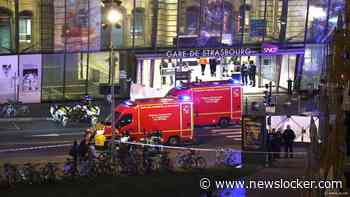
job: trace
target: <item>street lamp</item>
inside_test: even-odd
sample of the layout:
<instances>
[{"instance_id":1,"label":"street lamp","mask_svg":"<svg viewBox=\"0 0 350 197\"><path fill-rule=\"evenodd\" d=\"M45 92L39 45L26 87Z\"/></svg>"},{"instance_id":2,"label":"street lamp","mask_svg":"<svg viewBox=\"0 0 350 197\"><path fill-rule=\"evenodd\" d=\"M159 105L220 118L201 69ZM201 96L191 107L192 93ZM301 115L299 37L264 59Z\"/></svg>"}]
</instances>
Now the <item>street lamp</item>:
<instances>
[{"instance_id":1,"label":"street lamp","mask_svg":"<svg viewBox=\"0 0 350 197\"><path fill-rule=\"evenodd\" d=\"M116 9L112 7L109 11L107 15L107 19L110 24L115 24L121 21L122 17L122 15L119 10Z\"/></svg>"},{"instance_id":2,"label":"street lamp","mask_svg":"<svg viewBox=\"0 0 350 197\"><path fill-rule=\"evenodd\" d=\"M115 109L115 87L114 87L115 69L114 54L113 47L112 32L112 28L117 25L119 26L119 24L118 24L122 19L122 14L118 7L114 7L114 2L112 1L110 5L110 9L107 14L107 19L109 23L109 34L110 32L109 38L110 56L110 60L111 80L110 79L111 87L111 98L112 96L111 103L111 107L112 119L111 123L112 129L112 141L111 145L112 151L114 151L116 134ZM116 5L119 6L120 4Z\"/></svg>"}]
</instances>

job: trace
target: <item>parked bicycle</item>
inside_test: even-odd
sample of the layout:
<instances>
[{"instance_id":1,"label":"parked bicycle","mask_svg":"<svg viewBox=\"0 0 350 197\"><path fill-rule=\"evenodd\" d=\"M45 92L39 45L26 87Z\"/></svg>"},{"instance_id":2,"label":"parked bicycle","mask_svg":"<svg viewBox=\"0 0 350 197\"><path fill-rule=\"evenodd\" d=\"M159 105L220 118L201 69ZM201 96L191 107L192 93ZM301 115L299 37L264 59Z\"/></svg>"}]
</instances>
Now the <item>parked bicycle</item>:
<instances>
[{"instance_id":1,"label":"parked bicycle","mask_svg":"<svg viewBox=\"0 0 350 197\"><path fill-rule=\"evenodd\" d=\"M7 186L10 187L14 186L18 181L17 172L17 166L7 163L5 163L3 168L4 172L3 172L5 180Z\"/></svg>"},{"instance_id":2,"label":"parked bicycle","mask_svg":"<svg viewBox=\"0 0 350 197\"><path fill-rule=\"evenodd\" d=\"M187 169L193 168L197 168L201 169L206 168L207 164L205 159L201 156L196 155L196 152L193 150L189 150L188 153L180 154L182 153L177 153L176 158L176 166L180 168Z\"/></svg>"},{"instance_id":3,"label":"parked bicycle","mask_svg":"<svg viewBox=\"0 0 350 197\"><path fill-rule=\"evenodd\" d=\"M162 151L157 154L153 156L152 161L152 170L155 171L171 171L172 169L172 168L169 156L167 155L170 154L166 151Z\"/></svg>"},{"instance_id":4,"label":"parked bicycle","mask_svg":"<svg viewBox=\"0 0 350 197\"><path fill-rule=\"evenodd\" d=\"M111 151L113 150L109 147L107 150L99 154L99 155L97 158L99 162L99 173L105 175L117 176L118 175L121 173L120 161L118 159L118 148L115 149L115 151Z\"/></svg>"},{"instance_id":5,"label":"parked bicycle","mask_svg":"<svg viewBox=\"0 0 350 197\"><path fill-rule=\"evenodd\" d=\"M19 177L18 179L20 183L26 184L30 184L39 183L41 182L40 176L40 172L37 169L37 164L25 163L23 167L21 168L17 168L17 174Z\"/></svg>"},{"instance_id":6,"label":"parked bicycle","mask_svg":"<svg viewBox=\"0 0 350 197\"><path fill-rule=\"evenodd\" d=\"M241 162L240 153L234 150L235 149L230 149L219 148L216 152L216 165L221 166L236 166L241 164Z\"/></svg>"},{"instance_id":7,"label":"parked bicycle","mask_svg":"<svg viewBox=\"0 0 350 197\"><path fill-rule=\"evenodd\" d=\"M56 182L58 178L57 176L58 168L56 163L48 162L45 166L41 168L41 179L43 183L52 183Z\"/></svg>"},{"instance_id":8,"label":"parked bicycle","mask_svg":"<svg viewBox=\"0 0 350 197\"><path fill-rule=\"evenodd\" d=\"M0 113L1 116L7 118L11 118L19 116L24 116L30 113L29 107L26 105L24 105L19 102L14 101L10 100L8 100L2 107Z\"/></svg>"},{"instance_id":9,"label":"parked bicycle","mask_svg":"<svg viewBox=\"0 0 350 197\"><path fill-rule=\"evenodd\" d=\"M98 164L97 160L93 159L87 159L85 160L81 160L79 166L79 176L90 178L94 178L98 176L99 175Z\"/></svg>"}]
</instances>

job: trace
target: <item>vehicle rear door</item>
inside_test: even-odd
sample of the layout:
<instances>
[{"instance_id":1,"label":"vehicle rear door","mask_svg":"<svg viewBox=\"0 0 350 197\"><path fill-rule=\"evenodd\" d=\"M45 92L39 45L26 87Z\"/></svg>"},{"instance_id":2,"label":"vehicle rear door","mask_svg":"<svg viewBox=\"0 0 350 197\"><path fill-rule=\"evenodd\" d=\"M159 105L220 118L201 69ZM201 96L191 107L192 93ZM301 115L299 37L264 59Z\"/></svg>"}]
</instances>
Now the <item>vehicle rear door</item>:
<instances>
[{"instance_id":1,"label":"vehicle rear door","mask_svg":"<svg viewBox=\"0 0 350 197\"><path fill-rule=\"evenodd\" d=\"M193 133L193 104L191 103L181 103L180 106L180 115L181 128L181 132L180 136L183 137L192 137Z\"/></svg>"}]
</instances>

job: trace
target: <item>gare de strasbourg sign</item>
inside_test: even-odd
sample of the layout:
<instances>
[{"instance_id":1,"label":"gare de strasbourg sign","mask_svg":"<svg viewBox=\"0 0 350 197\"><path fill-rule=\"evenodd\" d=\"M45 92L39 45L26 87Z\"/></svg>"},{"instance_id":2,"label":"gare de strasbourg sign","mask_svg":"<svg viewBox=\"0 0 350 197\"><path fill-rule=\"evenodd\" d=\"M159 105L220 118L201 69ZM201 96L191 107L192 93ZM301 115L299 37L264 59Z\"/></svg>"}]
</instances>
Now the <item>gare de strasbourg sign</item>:
<instances>
[{"instance_id":1,"label":"gare de strasbourg sign","mask_svg":"<svg viewBox=\"0 0 350 197\"><path fill-rule=\"evenodd\" d=\"M208 57L217 57L238 56L249 56L257 54L258 52L257 50L250 48L218 48L220 49L214 48L216 49L200 49L180 50L176 51L178 50L167 51L166 53L166 57L171 58L189 58ZM274 54L278 52L278 46L270 44L263 44L261 50L264 55L269 55Z\"/></svg>"}]
</instances>

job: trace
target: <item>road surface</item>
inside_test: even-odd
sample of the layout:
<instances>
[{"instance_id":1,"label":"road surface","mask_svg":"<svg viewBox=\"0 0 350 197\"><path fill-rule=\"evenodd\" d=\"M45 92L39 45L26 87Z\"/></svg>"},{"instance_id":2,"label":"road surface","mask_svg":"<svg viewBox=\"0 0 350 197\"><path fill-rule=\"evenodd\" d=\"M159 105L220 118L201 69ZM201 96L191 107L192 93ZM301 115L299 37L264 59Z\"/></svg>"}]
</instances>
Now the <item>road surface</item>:
<instances>
[{"instance_id":1,"label":"road surface","mask_svg":"<svg viewBox=\"0 0 350 197\"><path fill-rule=\"evenodd\" d=\"M37 120L39 121L12 122L0 123L0 162L3 162L15 160L25 161L40 160L44 160L67 157L67 153L69 152L70 144L73 144L74 140L79 140L83 138L84 131L89 125L82 123L71 123L66 127L62 127L52 121L46 120ZM190 145L203 148L215 148L228 145L235 145L235 147L240 147L241 139L241 128L238 126L230 126L229 128L207 127L196 128L194 133L196 141L196 145Z\"/></svg>"}]
</instances>

